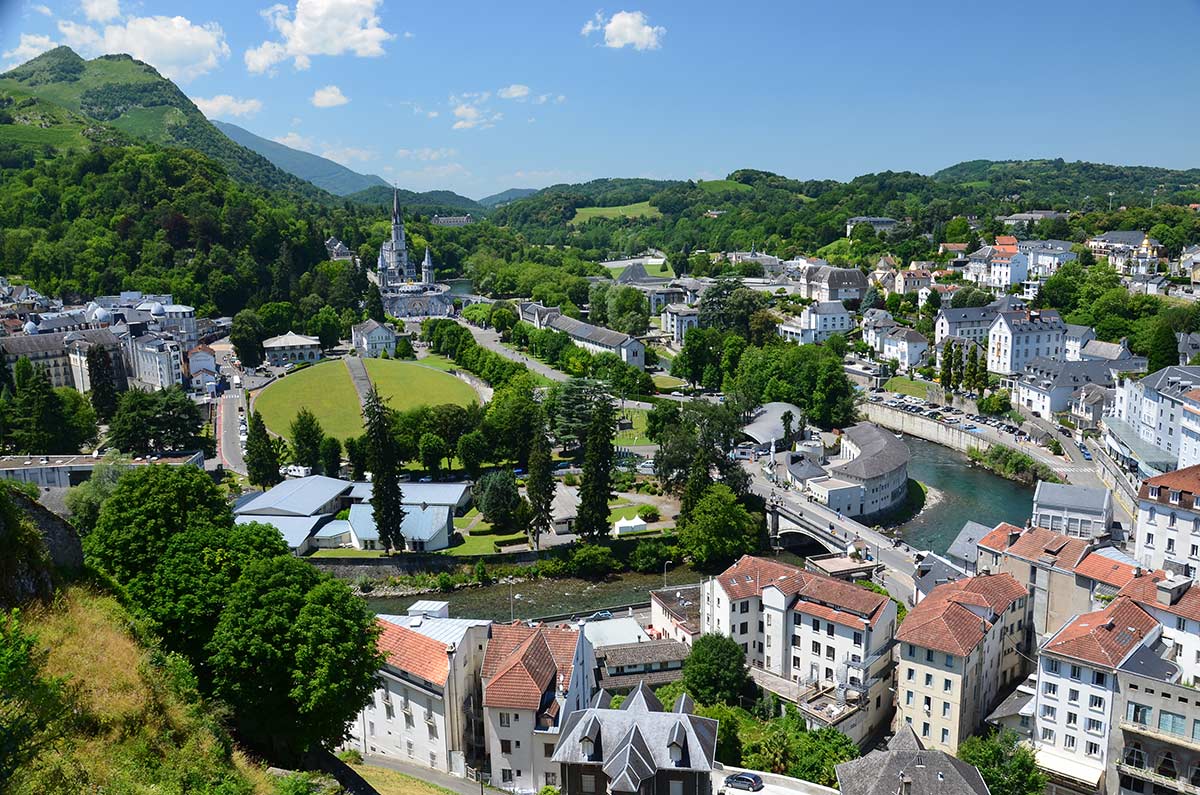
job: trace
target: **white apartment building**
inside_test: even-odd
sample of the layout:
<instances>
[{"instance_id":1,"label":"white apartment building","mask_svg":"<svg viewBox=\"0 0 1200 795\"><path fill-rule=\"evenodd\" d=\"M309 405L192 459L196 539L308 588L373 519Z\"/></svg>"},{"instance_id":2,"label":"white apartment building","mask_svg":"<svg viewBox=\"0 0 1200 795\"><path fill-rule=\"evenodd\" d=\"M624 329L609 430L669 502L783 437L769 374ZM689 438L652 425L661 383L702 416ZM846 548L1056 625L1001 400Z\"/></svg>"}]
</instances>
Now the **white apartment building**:
<instances>
[{"instance_id":1,"label":"white apartment building","mask_svg":"<svg viewBox=\"0 0 1200 795\"><path fill-rule=\"evenodd\" d=\"M142 336L130 341L130 357L132 361L134 379L140 384L154 390L164 390L184 383L184 372L183 349L180 342L169 336L152 333Z\"/></svg>"},{"instance_id":2,"label":"white apartment building","mask_svg":"<svg viewBox=\"0 0 1200 795\"><path fill-rule=\"evenodd\" d=\"M1185 393L1182 397L1178 465L1181 469L1190 467L1200 463L1200 389L1194 389Z\"/></svg>"},{"instance_id":3,"label":"white apartment building","mask_svg":"<svg viewBox=\"0 0 1200 795\"><path fill-rule=\"evenodd\" d=\"M1061 359L1063 355L1063 337L1065 326L1056 311L1052 310L1000 311L991 324L988 335L988 371L1011 376L1024 370L1027 363L1038 357Z\"/></svg>"},{"instance_id":4,"label":"white apartment building","mask_svg":"<svg viewBox=\"0 0 1200 795\"><path fill-rule=\"evenodd\" d=\"M961 742L976 731L1004 690L1022 679L1024 666L1021 653L1028 599L1025 588L1009 573L975 576L938 585L908 613L896 636L899 653L896 687L898 720L912 727L926 748L954 754Z\"/></svg>"},{"instance_id":5,"label":"white apartment building","mask_svg":"<svg viewBox=\"0 0 1200 795\"><path fill-rule=\"evenodd\" d=\"M699 326L699 308L680 303L673 303L666 306L661 313L661 329L670 336L673 343L678 346L683 344L688 331Z\"/></svg>"},{"instance_id":6,"label":"white apartment building","mask_svg":"<svg viewBox=\"0 0 1200 795\"><path fill-rule=\"evenodd\" d=\"M982 307L954 308L943 307L939 310L935 323L935 344L940 344L946 337L956 337L970 340L982 346L986 345L990 327L998 312L996 308L989 306Z\"/></svg>"},{"instance_id":7,"label":"white apartment building","mask_svg":"<svg viewBox=\"0 0 1200 795\"><path fill-rule=\"evenodd\" d=\"M1108 763L1108 738L1114 719L1113 706L1117 698L1117 669L1140 650L1152 648L1161 635L1161 627L1156 620L1131 599L1118 597L1106 609L1076 616L1050 637L1040 648L1035 696L1035 729L1032 742L1038 765L1051 779L1046 791L1050 795L1070 793L1094 793L1103 781Z\"/></svg>"},{"instance_id":8,"label":"white apartment building","mask_svg":"<svg viewBox=\"0 0 1200 795\"><path fill-rule=\"evenodd\" d=\"M1141 572L1124 585L1118 595L1133 600L1162 625L1162 636L1171 642L1174 661L1180 670L1180 682L1194 686L1200 684L1200 589L1194 588L1194 582L1189 576L1159 571Z\"/></svg>"},{"instance_id":9,"label":"white apartment building","mask_svg":"<svg viewBox=\"0 0 1200 795\"><path fill-rule=\"evenodd\" d=\"M362 357L378 357L385 351L390 357L395 354L398 335L394 329L387 325L378 322L373 319L369 319L352 327L351 334L352 345Z\"/></svg>"},{"instance_id":10,"label":"white apartment building","mask_svg":"<svg viewBox=\"0 0 1200 795\"><path fill-rule=\"evenodd\" d=\"M890 599L848 583L771 560L745 556L733 566L701 585L701 632L728 635L743 646L748 664L769 673L767 688L776 679L783 693L802 685L798 706L810 726L833 726L860 743L872 734L890 716L891 648L896 625L895 605Z\"/></svg>"},{"instance_id":11,"label":"white apartment building","mask_svg":"<svg viewBox=\"0 0 1200 795\"><path fill-rule=\"evenodd\" d=\"M989 264L989 271L986 286L998 291L1007 291L1012 287L1025 281L1029 276L1028 257L1020 252L1006 257L994 257Z\"/></svg>"},{"instance_id":12,"label":"white apartment building","mask_svg":"<svg viewBox=\"0 0 1200 795\"><path fill-rule=\"evenodd\" d=\"M1113 522L1113 502L1111 492L1107 489L1039 481L1035 489L1031 521L1035 525L1069 537L1089 539L1107 535Z\"/></svg>"},{"instance_id":13,"label":"white apartment building","mask_svg":"<svg viewBox=\"0 0 1200 795\"><path fill-rule=\"evenodd\" d=\"M882 350L882 340L887 333L898 325L891 313L883 309L869 309L864 313L861 325L863 342L872 350L878 353Z\"/></svg>"},{"instance_id":14,"label":"white apartment building","mask_svg":"<svg viewBox=\"0 0 1200 795\"><path fill-rule=\"evenodd\" d=\"M348 745L363 753L391 757L436 770L461 776L465 775L467 765L478 765L484 753L479 677L490 620L447 619L445 602L416 603L406 616L379 616L379 649L387 659L379 674L379 687L370 702L351 725Z\"/></svg>"},{"instance_id":15,"label":"white apartment building","mask_svg":"<svg viewBox=\"0 0 1200 795\"><path fill-rule=\"evenodd\" d=\"M777 334L784 339L799 344L804 344L824 342L834 334L846 335L855 327L852 318L841 301L825 301L814 303L804 308L799 316L777 324Z\"/></svg>"},{"instance_id":16,"label":"white apartment building","mask_svg":"<svg viewBox=\"0 0 1200 795\"><path fill-rule=\"evenodd\" d=\"M1196 502L1200 494L1200 464L1145 480L1139 490L1136 523L1135 556L1139 563L1152 570L1164 569L1173 572L1194 576L1200 564L1200 505Z\"/></svg>"},{"instance_id":17,"label":"white apartment building","mask_svg":"<svg viewBox=\"0 0 1200 795\"><path fill-rule=\"evenodd\" d=\"M1112 456L1142 477L1150 477L1179 468L1182 445L1185 395L1200 386L1200 366L1170 366L1140 378L1123 378L1117 384L1111 414L1104 418L1105 445Z\"/></svg>"},{"instance_id":18,"label":"white apartment building","mask_svg":"<svg viewBox=\"0 0 1200 795\"><path fill-rule=\"evenodd\" d=\"M1064 332L1064 360L1069 361L1079 361L1083 360L1082 350L1089 342L1095 339L1095 330L1088 326L1071 324L1066 324Z\"/></svg>"},{"instance_id":19,"label":"white apartment building","mask_svg":"<svg viewBox=\"0 0 1200 795\"><path fill-rule=\"evenodd\" d=\"M534 793L544 786L560 787L559 766L552 758L562 724L571 713L588 707L594 685L596 662L592 647L584 633L574 628L512 624L492 626L480 673L482 681L485 744L491 763L493 784L505 790L522 793Z\"/></svg>"},{"instance_id":20,"label":"white apartment building","mask_svg":"<svg viewBox=\"0 0 1200 795\"><path fill-rule=\"evenodd\" d=\"M921 334L913 329L901 326L896 326L883 336L880 354L883 359L896 361L898 369L906 372L922 365L929 348L928 340Z\"/></svg>"}]
</instances>

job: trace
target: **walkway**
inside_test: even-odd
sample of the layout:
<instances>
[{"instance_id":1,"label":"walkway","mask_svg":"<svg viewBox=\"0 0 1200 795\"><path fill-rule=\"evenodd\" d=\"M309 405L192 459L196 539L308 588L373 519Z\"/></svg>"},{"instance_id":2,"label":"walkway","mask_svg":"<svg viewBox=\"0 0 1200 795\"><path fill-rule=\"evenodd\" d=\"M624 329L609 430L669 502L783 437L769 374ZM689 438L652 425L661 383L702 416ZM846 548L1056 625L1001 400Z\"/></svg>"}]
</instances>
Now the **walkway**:
<instances>
[{"instance_id":1,"label":"walkway","mask_svg":"<svg viewBox=\"0 0 1200 795\"><path fill-rule=\"evenodd\" d=\"M349 372L353 384L359 396L360 404L365 403L366 398L372 387L372 386L363 361L360 357L354 356L348 356L343 359Z\"/></svg>"},{"instance_id":2,"label":"walkway","mask_svg":"<svg viewBox=\"0 0 1200 795\"><path fill-rule=\"evenodd\" d=\"M555 382L562 382L568 379L567 375L541 362L532 356L528 356L512 349L501 342L499 334L494 329L482 329L460 319L456 319L458 323L470 331L476 343L506 358L523 364L532 371L537 373Z\"/></svg>"},{"instance_id":3,"label":"walkway","mask_svg":"<svg viewBox=\"0 0 1200 795\"><path fill-rule=\"evenodd\" d=\"M403 760L368 753L364 758L365 765L390 769L447 789L460 795L481 795L484 791L484 787L481 783ZM488 787L489 790L498 791Z\"/></svg>"}]
</instances>

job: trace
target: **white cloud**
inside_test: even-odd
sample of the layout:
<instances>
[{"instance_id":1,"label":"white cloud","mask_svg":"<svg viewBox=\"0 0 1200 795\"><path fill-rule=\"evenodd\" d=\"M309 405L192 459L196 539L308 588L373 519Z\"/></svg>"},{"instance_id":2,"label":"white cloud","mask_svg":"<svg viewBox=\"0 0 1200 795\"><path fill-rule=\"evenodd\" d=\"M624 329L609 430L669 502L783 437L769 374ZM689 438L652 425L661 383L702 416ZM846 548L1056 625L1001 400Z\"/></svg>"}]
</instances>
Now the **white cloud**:
<instances>
[{"instance_id":1,"label":"white cloud","mask_svg":"<svg viewBox=\"0 0 1200 795\"><path fill-rule=\"evenodd\" d=\"M261 12L271 28L280 34L281 41L267 41L246 51L244 58L248 70L253 73L267 72L278 63L291 58L296 69L309 69L311 55L339 55L350 52L359 57L377 57L384 54L383 43L396 37L383 29L377 11L382 0L297 0L294 9L279 2Z\"/></svg>"},{"instance_id":2,"label":"white cloud","mask_svg":"<svg viewBox=\"0 0 1200 795\"><path fill-rule=\"evenodd\" d=\"M347 166L357 161L361 162L371 160L377 157L377 153L372 150L353 147L334 147L324 149L321 153L323 157L330 159Z\"/></svg>"},{"instance_id":3,"label":"white cloud","mask_svg":"<svg viewBox=\"0 0 1200 795\"><path fill-rule=\"evenodd\" d=\"M236 117L253 115L262 109L262 102L256 98L240 99L227 94L220 94L209 98L195 97L191 99L205 116L210 118L219 117Z\"/></svg>"},{"instance_id":4,"label":"white cloud","mask_svg":"<svg viewBox=\"0 0 1200 795\"><path fill-rule=\"evenodd\" d=\"M421 161L436 161L454 157L457 153L457 149L444 147L439 148L421 147L423 148L412 149L402 148L397 150L396 156L402 158L409 158Z\"/></svg>"},{"instance_id":5,"label":"white cloud","mask_svg":"<svg viewBox=\"0 0 1200 795\"><path fill-rule=\"evenodd\" d=\"M313 106L320 108L325 108L334 107L347 104L350 100L344 95L339 87L335 85L328 85L315 91L310 100Z\"/></svg>"},{"instance_id":6,"label":"white cloud","mask_svg":"<svg viewBox=\"0 0 1200 795\"><path fill-rule=\"evenodd\" d=\"M565 102L567 98L564 94L559 94L555 99L555 104L561 104Z\"/></svg>"},{"instance_id":7,"label":"white cloud","mask_svg":"<svg viewBox=\"0 0 1200 795\"><path fill-rule=\"evenodd\" d=\"M118 0L81 0L81 9L88 20L94 22L106 22L118 18L121 14Z\"/></svg>"},{"instance_id":8,"label":"white cloud","mask_svg":"<svg viewBox=\"0 0 1200 795\"><path fill-rule=\"evenodd\" d=\"M422 180L437 180L452 177L465 177L470 176L470 172L460 163L454 162L442 164L426 166L420 169L412 170L401 170L395 172L400 181L407 182Z\"/></svg>"},{"instance_id":9,"label":"white cloud","mask_svg":"<svg viewBox=\"0 0 1200 795\"><path fill-rule=\"evenodd\" d=\"M292 148L310 152L315 148L312 140L293 131L281 136L277 136L272 139L276 142Z\"/></svg>"},{"instance_id":10,"label":"white cloud","mask_svg":"<svg viewBox=\"0 0 1200 795\"><path fill-rule=\"evenodd\" d=\"M408 39L416 38L415 37L416 34L410 31L405 31L403 34L403 38Z\"/></svg>"},{"instance_id":11,"label":"white cloud","mask_svg":"<svg viewBox=\"0 0 1200 795\"><path fill-rule=\"evenodd\" d=\"M67 44L89 56L107 53L127 53L150 64L167 77L183 83L215 69L230 53L222 28L215 22L196 24L184 17L151 16L147 17L127 17L122 23L108 25L101 29L68 21L60 21L58 27Z\"/></svg>"},{"instance_id":12,"label":"white cloud","mask_svg":"<svg viewBox=\"0 0 1200 795\"><path fill-rule=\"evenodd\" d=\"M34 5L30 8L35 12L48 17L53 16L53 12L47 5Z\"/></svg>"},{"instance_id":13,"label":"white cloud","mask_svg":"<svg viewBox=\"0 0 1200 795\"><path fill-rule=\"evenodd\" d=\"M19 65L56 46L56 42L48 36L21 33L17 46L10 50L3 52L2 57L8 60L6 67Z\"/></svg>"},{"instance_id":14,"label":"white cloud","mask_svg":"<svg viewBox=\"0 0 1200 795\"><path fill-rule=\"evenodd\" d=\"M492 111L485 103L492 97L489 91L482 92L468 92L450 96L450 103L455 120L451 129L488 129L503 118L503 113Z\"/></svg>"},{"instance_id":15,"label":"white cloud","mask_svg":"<svg viewBox=\"0 0 1200 795\"><path fill-rule=\"evenodd\" d=\"M503 99L517 99L522 100L528 97L530 93L529 86L521 84L512 84L498 90L497 95Z\"/></svg>"},{"instance_id":16,"label":"white cloud","mask_svg":"<svg viewBox=\"0 0 1200 795\"><path fill-rule=\"evenodd\" d=\"M667 29L661 26L652 26L644 12L638 11L620 11L606 19L602 12L598 12L584 24L580 34L586 37L603 30L605 46L611 48L622 48L630 46L639 51L658 49Z\"/></svg>"}]
</instances>

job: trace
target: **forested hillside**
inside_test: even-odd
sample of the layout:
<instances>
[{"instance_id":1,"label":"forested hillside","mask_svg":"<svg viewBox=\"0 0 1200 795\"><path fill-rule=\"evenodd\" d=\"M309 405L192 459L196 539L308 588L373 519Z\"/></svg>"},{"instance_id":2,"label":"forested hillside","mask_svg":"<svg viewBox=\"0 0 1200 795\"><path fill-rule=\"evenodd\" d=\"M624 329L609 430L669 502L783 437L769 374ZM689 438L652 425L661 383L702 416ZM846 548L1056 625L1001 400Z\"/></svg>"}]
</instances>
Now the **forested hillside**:
<instances>
[{"instance_id":1,"label":"forested hillside","mask_svg":"<svg viewBox=\"0 0 1200 795\"><path fill-rule=\"evenodd\" d=\"M1019 195L1021 203L1081 210L1108 208L1110 191L1114 205L1148 205L1152 196L1156 196L1156 202L1194 203L1200 193L1200 169L1178 170L1140 166L1122 166L1055 159L1051 160L1000 161L978 160L961 163L934 173L933 179L971 189L998 198Z\"/></svg>"},{"instance_id":2,"label":"forested hillside","mask_svg":"<svg viewBox=\"0 0 1200 795\"><path fill-rule=\"evenodd\" d=\"M280 143L259 136L234 124L213 120L212 124L236 143L261 155L279 168L335 195L342 196L364 190L373 186L386 186L387 182L377 175L360 174L327 158L292 148Z\"/></svg>"},{"instance_id":3,"label":"forested hillside","mask_svg":"<svg viewBox=\"0 0 1200 795\"><path fill-rule=\"evenodd\" d=\"M0 76L0 105L6 106L0 120L0 143L36 144L42 152L80 149L91 143L118 143L121 137L108 130L113 130L129 139L194 149L221 163L232 177L243 182L318 198L326 194L309 183L278 168L261 155L237 144L214 127L174 83L161 76L153 67L125 55L105 55L87 62L68 47L57 47Z\"/></svg>"},{"instance_id":4,"label":"forested hillside","mask_svg":"<svg viewBox=\"0 0 1200 795\"><path fill-rule=\"evenodd\" d=\"M402 189L399 192L399 201L406 211L422 214L455 214L470 213L481 216L487 209L471 199L448 190L438 190L419 193ZM361 204L386 208L389 213L393 199L393 189L385 184L375 186L347 195L347 199Z\"/></svg>"}]
</instances>

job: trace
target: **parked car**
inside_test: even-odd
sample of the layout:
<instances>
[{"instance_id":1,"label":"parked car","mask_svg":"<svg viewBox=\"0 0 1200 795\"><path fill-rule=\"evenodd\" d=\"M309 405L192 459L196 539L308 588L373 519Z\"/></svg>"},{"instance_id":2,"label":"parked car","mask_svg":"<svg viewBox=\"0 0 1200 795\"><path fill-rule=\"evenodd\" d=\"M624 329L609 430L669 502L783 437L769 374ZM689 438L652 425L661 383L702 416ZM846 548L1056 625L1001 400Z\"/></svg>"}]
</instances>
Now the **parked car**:
<instances>
[{"instance_id":1,"label":"parked car","mask_svg":"<svg viewBox=\"0 0 1200 795\"><path fill-rule=\"evenodd\" d=\"M611 619L613 616L611 612L606 610L600 611L593 614L588 620L593 621L601 621Z\"/></svg>"},{"instance_id":2,"label":"parked car","mask_svg":"<svg viewBox=\"0 0 1200 795\"><path fill-rule=\"evenodd\" d=\"M725 778L724 784L726 788L743 790L756 792L762 790L764 786L763 782L760 776L754 773L745 772L730 775Z\"/></svg>"},{"instance_id":3,"label":"parked car","mask_svg":"<svg viewBox=\"0 0 1200 795\"><path fill-rule=\"evenodd\" d=\"M1092 461L1093 457L1089 449L1085 447L1081 447L1080 450L1082 457L1087 461Z\"/></svg>"}]
</instances>

